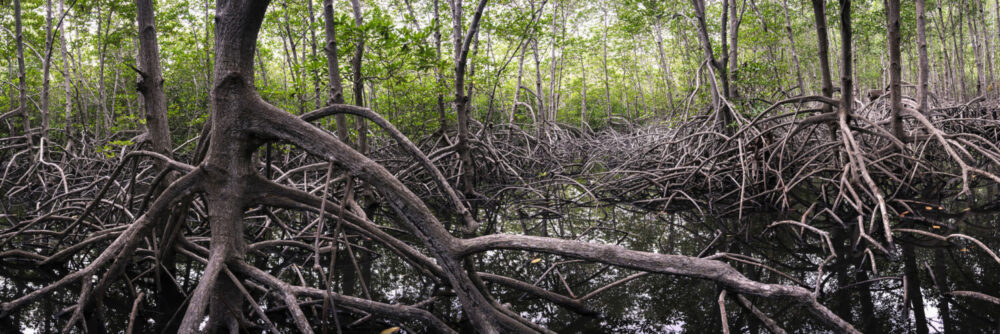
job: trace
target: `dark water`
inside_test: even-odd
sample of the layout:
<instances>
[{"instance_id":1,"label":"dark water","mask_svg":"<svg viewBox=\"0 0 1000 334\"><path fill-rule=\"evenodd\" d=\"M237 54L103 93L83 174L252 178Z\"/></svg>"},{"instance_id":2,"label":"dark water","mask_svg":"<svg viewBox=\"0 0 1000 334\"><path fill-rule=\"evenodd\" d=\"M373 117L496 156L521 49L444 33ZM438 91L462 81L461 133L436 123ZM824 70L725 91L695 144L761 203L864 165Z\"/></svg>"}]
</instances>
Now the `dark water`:
<instances>
[{"instance_id":1,"label":"dark water","mask_svg":"<svg viewBox=\"0 0 1000 334\"><path fill-rule=\"evenodd\" d=\"M725 231L705 254L725 251L749 255L810 285L817 281L816 266L824 256L820 240L810 237L799 243L794 233L764 230L768 224L782 215L746 212L741 223L731 218L700 219L693 213L646 212L629 206L565 209L560 214L529 218L532 214L523 210L494 218L496 233L526 233L621 245L630 249L696 256L716 239L716 230ZM712 282L675 276L649 275L605 291L587 302L599 316L582 316L556 305L498 284L486 283L493 295L524 317L560 333L721 333L721 320L718 302L719 288ZM491 251L477 255L475 265L482 271L531 282L556 293L578 297L637 272L595 263L581 262L556 256L516 251ZM439 288L389 251L369 242L363 244L375 253L356 250L369 292L376 301L413 304L430 297ZM886 279L867 286L874 305L874 314L860 315L858 288L837 292L837 277L827 270L820 302L835 310L840 300L847 300L856 326L865 318L876 322L879 333L912 333L912 322L904 320L900 279ZM945 259L935 259L935 248L917 248L917 263L932 265L942 260L948 268L946 278L949 289L978 291L995 296L1000 295L1000 265L969 243L959 242L944 248ZM135 291L147 291L147 297L138 317L136 332L162 333L164 314L183 314L183 310L158 308L152 292L153 282L144 278L129 286L121 282L112 287L106 302L109 333L124 332ZM74 303L80 286L74 285L0 319L0 333L34 332L41 333L58 332L70 315L62 310ZM0 263L0 300L7 301L27 293L68 273L66 268L40 268L8 261ZM985 204L974 212L962 212L967 203L957 203L933 217L981 240L995 250L1000 241L996 227L997 214ZM974 300L959 298L951 300L951 320L962 333L997 332L1000 308ZM248 261L276 273L288 282L298 282L297 269L312 286L320 286L308 252L277 254L249 254ZM810 333L827 330L794 303L784 300L749 297L753 303L790 332ZM750 312L740 307L731 295L726 304L728 322L733 332L767 332ZM941 329L942 323L937 307L941 297L926 271L921 271L924 302L932 326ZM459 330L468 331L468 324L461 321L460 309L455 300L443 299L430 304L429 309ZM399 325L414 332L423 332L421 324L412 321L403 323L375 318L346 332L369 333ZM762 268L729 261L748 278L771 283L794 284ZM178 263L182 273L192 274L177 279L190 291L196 283L201 265L182 260ZM877 264L881 277L900 276L902 261L879 257ZM347 260L338 260L339 281L356 281ZM267 315L280 326L293 329L285 312L272 312ZM100 250L91 250L91 254L78 256L69 265L77 269ZM870 272L870 262L849 267L853 284L858 267ZM342 325L357 320L358 316L341 310ZM360 286L341 286L338 290L361 296ZM247 231L256 231L262 220L249 217ZM135 277L145 265L130 269L128 277ZM307 315L320 311L306 306ZM247 328L248 332L262 332L262 328Z\"/></svg>"}]
</instances>

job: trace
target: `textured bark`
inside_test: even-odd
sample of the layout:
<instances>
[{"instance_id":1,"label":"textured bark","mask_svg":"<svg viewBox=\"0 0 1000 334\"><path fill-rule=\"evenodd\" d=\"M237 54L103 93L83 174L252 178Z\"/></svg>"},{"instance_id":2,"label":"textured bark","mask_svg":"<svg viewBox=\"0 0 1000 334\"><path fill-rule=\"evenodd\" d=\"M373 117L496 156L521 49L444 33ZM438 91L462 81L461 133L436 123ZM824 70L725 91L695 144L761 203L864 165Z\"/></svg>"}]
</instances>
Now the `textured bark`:
<instances>
[{"instance_id":1,"label":"textured bark","mask_svg":"<svg viewBox=\"0 0 1000 334\"><path fill-rule=\"evenodd\" d=\"M167 121L167 109L166 98L163 88L163 82L155 24L153 0L136 0L139 47L138 61L140 68L140 79L137 84L137 89L142 95L145 106L145 110L147 133L150 144L151 150L168 157L172 156L170 132Z\"/></svg>"},{"instance_id":2,"label":"textured bark","mask_svg":"<svg viewBox=\"0 0 1000 334\"><path fill-rule=\"evenodd\" d=\"M351 61L353 87L352 91L353 93L354 105L363 107L365 105L364 98L364 80L362 74L362 66L365 44L365 38L361 37L354 41L355 52ZM366 154L368 150L368 123L363 121L357 121L358 139L358 146L359 150L362 154ZM363 19L359 0L350 0L355 26L359 29L363 24Z\"/></svg>"},{"instance_id":3,"label":"textured bark","mask_svg":"<svg viewBox=\"0 0 1000 334\"><path fill-rule=\"evenodd\" d=\"M344 102L342 80L339 67L338 49L338 45L336 37L336 27L334 15L333 0L323 0L323 11L325 34L325 51L327 60L328 78L330 87L327 104L341 104ZM342 142L348 142L349 133L347 128L346 117L343 115L336 115L335 119L338 137Z\"/></svg>"},{"instance_id":4,"label":"textured bark","mask_svg":"<svg viewBox=\"0 0 1000 334\"><path fill-rule=\"evenodd\" d=\"M818 39L818 57L820 62L821 82L821 88L823 96L828 97L833 97L833 87L829 56L829 43L827 23L825 8L825 0L812 0L812 4L816 23L816 27Z\"/></svg>"},{"instance_id":5,"label":"textured bark","mask_svg":"<svg viewBox=\"0 0 1000 334\"><path fill-rule=\"evenodd\" d=\"M853 73L852 38L853 32L851 24L851 0L840 0L841 12L840 18L842 54L841 63L841 89L840 112L847 116L851 113L853 97Z\"/></svg>"},{"instance_id":6,"label":"textured bark","mask_svg":"<svg viewBox=\"0 0 1000 334\"><path fill-rule=\"evenodd\" d=\"M453 31L455 54L455 63L454 104L457 117L458 139L456 149L464 166L461 177L462 188L467 198L474 196L474 169L469 144L470 136L468 127L470 118L469 111L469 100L465 90L465 73L468 66L468 56L478 32L480 21L486 6L487 0L480 0L473 15L468 32L463 32L462 19L463 15L462 0L452 0ZM465 231L469 234L474 231Z\"/></svg>"},{"instance_id":7,"label":"textured bark","mask_svg":"<svg viewBox=\"0 0 1000 334\"><path fill-rule=\"evenodd\" d=\"M889 59L889 70L890 114L890 125L892 132L897 138L902 139L906 137L903 127L902 118L902 82L900 40L900 0L887 0L887 25L888 35L887 39Z\"/></svg>"},{"instance_id":8,"label":"textured bark","mask_svg":"<svg viewBox=\"0 0 1000 334\"><path fill-rule=\"evenodd\" d=\"M584 259L633 269L665 274L680 275L711 280L723 286L728 290L740 293L768 297L783 297L798 301L827 325L834 328L839 332L850 333L858 333L854 327L817 302L811 292L805 288L761 283L750 280L731 267L721 262L700 258L633 251L614 245L597 244L580 241L517 235L489 235L460 241L460 247L464 253L474 253L490 249L509 249L541 252Z\"/></svg>"},{"instance_id":9,"label":"textured bark","mask_svg":"<svg viewBox=\"0 0 1000 334\"><path fill-rule=\"evenodd\" d=\"M729 0L723 0L722 29L722 50L723 58L717 60L714 54L711 39L708 34L706 19L705 0L691 0L695 10L695 19L704 57L709 66L713 69L709 81L712 91L712 102L716 115L716 120L719 131L725 133L728 126L732 121L732 115L725 101L730 98L730 91L728 67L728 61L729 55L727 37L726 39L729 8Z\"/></svg>"},{"instance_id":10,"label":"textured bark","mask_svg":"<svg viewBox=\"0 0 1000 334\"><path fill-rule=\"evenodd\" d=\"M45 5L45 23L46 32L42 63L42 89L40 93L40 107L39 105L41 120L41 137L48 140L48 130L50 122L50 103L49 99L50 85L50 73L52 53L54 42L52 0L46 0Z\"/></svg>"}]
</instances>

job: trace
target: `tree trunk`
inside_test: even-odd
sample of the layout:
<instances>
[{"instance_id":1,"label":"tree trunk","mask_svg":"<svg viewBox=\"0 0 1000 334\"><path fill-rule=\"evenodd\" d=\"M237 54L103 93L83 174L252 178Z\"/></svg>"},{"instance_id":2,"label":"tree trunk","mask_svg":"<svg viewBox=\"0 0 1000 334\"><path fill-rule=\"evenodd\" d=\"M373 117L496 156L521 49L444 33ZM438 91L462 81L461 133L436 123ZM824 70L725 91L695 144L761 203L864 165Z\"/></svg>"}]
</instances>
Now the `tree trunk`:
<instances>
[{"instance_id":1,"label":"tree trunk","mask_svg":"<svg viewBox=\"0 0 1000 334\"><path fill-rule=\"evenodd\" d=\"M823 96L828 97L833 97L833 92L832 75L830 66L829 53L829 44L825 5L825 0L812 0L812 4L816 23L816 27L818 39L818 55L820 64L822 91ZM831 109L828 107L823 107L828 111Z\"/></svg>"},{"instance_id":2,"label":"tree trunk","mask_svg":"<svg viewBox=\"0 0 1000 334\"><path fill-rule=\"evenodd\" d=\"M944 27L940 27L937 29L937 33L939 40L939 44L945 68L944 69L946 80L941 86L950 88L947 91L943 90L939 91L939 94L947 92L952 94L956 91L955 69L952 65L951 58L948 52L948 44L946 40L945 31ZM940 2L937 4L938 22L945 22Z\"/></svg>"},{"instance_id":3,"label":"tree trunk","mask_svg":"<svg viewBox=\"0 0 1000 334\"><path fill-rule=\"evenodd\" d=\"M441 90L444 86L444 81L442 72L440 66L436 66L434 67L437 86L435 90L437 91L437 106L439 117L439 126L441 134L444 135L447 128L447 121L443 94ZM436 53L435 60L440 61L442 53L440 26L441 28L439 9L439 0L433 0L434 24L434 40Z\"/></svg>"},{"instance_id":4,"label":"tree trunk","mask_svg":"<svg viewBox=\"0 0 1000 334\"><path fill-rule=\"evenodd\" d=\"M308 23L309 25L308 29L310 34L310 44L311 58L315 60L318 58L316 49L317 41L316 32L313 28L315 21L315 17L312 0L307 0ZM315 107L319 108L323 106L321 95L320 81L319 74L314 71L310 74L313 80Z\"/></svg>"},{"instance_id":5,"label":"tree trunk","mask_svg":"<svg viewBox=\"0 0 1000 334\"><path fill-rule=\"evenodd\" d=\"M169 128L167 120L167 110L166 97L164 93L160 57L155 25L154 10L152 0L136 0L139 47L138 61L140 66L140 79L137 85L137 89L142 95L145 106L146 124L152 151L171 157L172 148Z\"/></svg>"},{"instance_id":6,"label":"tree trunk","mask_svg":"<svg viewBox=\"0 0 1000 334\"><path fill-rule=\"evenodd\" d=\"M68 58L67 44L67 40L65 36L63 25L59 25L59 30L61 54L63 66L63 80L65 99L65 104L64 131L68 143L70 143L72 138L71 125L73 122L71 121L72 111L72 93L70 84L71 80L71 70ZM64 0L59 0L59 12L64 13Z\"/></svg>"},{"instance_id":7,"label":"tree trunk","mask_svg":"<svg viewBox=\"0 0 1000 334\"><path fill-rule=\"evenodd\" d=\"M363 58L365 45L365 41L363 37L359 37L355 42L355 52L351 62L353 81L352 93L353 92L354 105L364 107L364 82L361 69ZM358 140L358 146L360 154L367 154L368 150L368 140L367 136L368 128L368 122L359 118L357 122ZM359 0L350 0L356 28L360 28L363 25L361 7Z\"/></svg>"},{"instance_id":8,"label":"tree trunk","mask_svg":"<svg viewBox=\"0 0 1000 334\"><path fill-rule=\"evenodd\" d=\"M479 24L484 11L487 0L480 0L475 10L468 32L463 34L463 27L462 23L463 11L461 0L454 0L452 4L453 22L453 32L455 51L455 84L454 88L455 94L455 109L458 121L458 143L456 147L463 165L461 178L463 191L468 199L474 196L474 168L469 145L469 132L468 128L469 118L469 100L465 93L465 73L467 66L469 53L474 39L478 33ZM466 233L473 233L467 229Z\"/></svg>"},{"instance_id":9,"label":"tree trunk","mask_svg":"<svg viewBox=\"0 0 1000 334\"><path fill-rule=\"evenodd\" d=\"M54 36L52 22L53 19L52 4L51 0L46 0L45 5L45 18L46 24L45 47L43 52L42 67L43 74L42 77L42 90L40 94L41 133L43 139L48 139L48 131L50 120L50 105L49 101L50 85L50 77L51 59L54 42Z\"/></svg>"},{"instance_id":10,"label":"tree trunk","mask_svg":"<svg viewBox=\"0 0 1000 334\"><path fill-rule=\"evenodd\" d=\"M788 7L787 0L783 0L782 7L785 20L785 30L787 34L789 45L789 49L792 56L793 63L795 67L797 83L799 88L799 95L806 95L806 89L801 72L801 68L799 59L795 45L794 34L791 24L791 20L788 11ZM829 79L829 72L827 72L827 76ZM824 22L825 20L825 14L824 16Z\"/></svg>"},{"instance_id":11,"label":"tree trunk","mask_svg":"<svg viewBox=\"0 0 1000 334\"><path fill-rule=\"evenodd\" d=\"M30 147L31 139L30 113L28 113L27 98L27 93L26 78L24 60L21 15L21 4L20 0L14 0L15 41L16 46L18 85L18 107L22 117L23 131L26 139Z\"/></svg>"},{"instance_id":12,"label":"tree trunk","mask_svg":"<svg viewBox=\"0 0 1000 334\"><path fill-rule=\"evenodd\" d=\"M342 80L339 66L338 49L338 45L336 37L336 24L334 16L333 0L323 0L323 11L325 34L325 51L327 60L328 78L330 87L327 104L344 104ZM335 118L338 137L342 142L348 143L349 135L345 115L339 113Z\"/></svg>"},{"instance_id":13,"label":"tree trunk","mask_svg":"<svg viewBox=\"0 0 1000 334\"><path fill-rule=\"evenodd\" d=\"M853 71L852 40L851 11L851 0L840 0L841 12L840 18L841 29L842 61L841 72L841 92L840 111L848 116L851 112L853 96Z\"/></svg>"},{"instance_id":14,"label":"tree trunk","mask_svg":"<svg viewBox=\"0 0 1000 334\"><path fill-rule=\"evenodd\" d=\"M660 65L667 94L667 104L668 108L673 109L673 88L672 81L669 74L670 72L670 66L664 52L663 44L661 16L654 16L654 27L656 42Z\"/></svg>"},{"instance_id":15,"label":"tree trunk","mask_svg":"<svg viewBox=\"0 0 1000 334\"><path fill-rule=\"evenodd\" d=\"M522 84L523 73L524 67L524 62L525 54L527 49L526 45L522 45L521 47L518 65L518 72L515 85L513 99L508 122L513 124L518 104L520 92Z\"/></svg>"},{"instance_id":16,"label":"tree trunk","mask_svg":"<svg viewBox=\"0 0 1000 334\"><path fill-rule=\"evenodd\" d=\"M602 6L601 7L604 15L602 15L603 34L602 43L602 61L604 80L606 103L606 108L607 122L610 126L612 115L612 106L610 94L610 85L608 72L607 55L608 54L607 47L608 32L607 21L607 13L606 4L602 2Z\"/></svg>"},{"instance_id":17,"label":"tree trunk","mask_svg":"<svg viewBox=\"0 0 1000 334\"><path fill-rule=\"evenodd\" d=\"M732 116L723 99L729 99L729 75L727 70L729 53L728 50L728 44L726 36L727 32L729 0L723 0L722 34L721 38L723 59L718 61L715 57L711 41L708 32L705 15L705 4L704 0L691 0L695 10L695 16L698 33L699 38L701 42L705 60L713 70L709 78L709 82L712 90L712 95L713 107L716 114L716 122L719 131L724 133L728 132L728 126L732 121Z\"/></svg>"},{"instance_id":18,"label":"tree trunk","mask_svg":"<svg viewBox=\"0 0 1000 334\"><path fill-rule=\"evenodd\" d=\"M737 79L738 69L738 44L739 28L741 24L743 14L745 11L746 0L744 0L742 8L737 11L737 0L730 0L730 19L729 24L730 28L729 33L730 37L729 42L729 52L726 56L728 59L729 64L725 72L731 76L726 80L729 87L727 90L727 99L739 96L738 90L733 86Z\"/></svg>"},{"instance_id":19,"label":"tree trunk","mask_svg":"<svg viewBox=\"0 0 1000 334\"><path fill-rule=\"evenodd\" d=\"M952 25L952 41L954 48L954 53L958 68L956 79L959 85L958 99L965 101L967 92L965 77L964 44L962 36L962 17L960 9L958 23ZM949 18L949 22L955 22L951 6L950 5L948 10ZM956 36L955 27L957 27L958 33Z\"/></svg>"},{"instance_id":20,"label":"tree trunk","mask_svg":"<svg viewBox=\"0 0 1000 334\"><path fill-rule=\"evenodd\" d=\"M557 65L558 61L557 57L558 43L556 37L558 33L558 17L560 5L558 0L553 6L551 31L552 35L552 39L549 64L549 90L547 96L547 108L545 111L546 115L545 119L550 122L554 122L555 120L555 90L557 78Z\"/></svg>"},{"instance_id":21,"label":"tree trunk","mask_svg":"<svg viewBox=\"0 0 1000 334\"><path fill-rule=\"evenodd\" d=\"M586 78L587 80L586 69L585 56L581 54L580 64L581 62L582 79L581 102L581 128L585 128L588 126L587 107L587 89Z\"/></svg>"},{"instance_id":22,"label":"tree trunk","mask_svg":"<svg viewBox=\"0 0 1000 334\"><path fill-rule=\"evenodd\" d=\"M980 29L982 38L983 56L985 59L986 74L984 76L984 85L986 85L985 89L989 89L991 84L995 81L994 64L993 65L994 54L996 51L991 41L990 33L988 30L989 23L986 18L987 14L985 8L988 4L984 2L978 5L980 22L982 24ZM991 92L987 91L983 94L988 94Z\"/></svg>"},{"instance_id":23,"label":"tree trunk","mask_svg":"<svg viewBox=\"0 0 1000 334\"><path fill-rule=\"evenodd\" d=\"M900 0L887 0L888 5L887 9L888 51L890 64L889 67L889 75L890 81L889 85L891 97L890 110L890 126L894 135L899 139L905 139L905 134L902 119L901 57L900 42Z\"/></svg>"},{"instance_id":24,"label":"tree trunk","mask_svg":"<svg viewBox=\"0 0 1000 334\"><path fill-rule=\"evenodd\" d=\"M970 8L964 0L962 2L962 9L970 9L970 16L967 21L969 28L970 38L973 48L974 57L976 65L976 95L977 97L983 94L983 86L985 79L985 67L983 57L984 50L980 41L980 35L975 25L976 21L975 16L975 8Z\"/></svg>"},{"instance_id":25,"label":"tree trunk","mask_svg":"<svg viewBox=\"0 0 1000 334\"><path fill-rule=\"evenodd\" d=\"M925 0L915 0L917 20L917 38L919 59L917 93L918 111L922 113L927 113L927 101L929 73L929 62L927 50L926 29L925 4Z\"/></svg>"}]
</instances>

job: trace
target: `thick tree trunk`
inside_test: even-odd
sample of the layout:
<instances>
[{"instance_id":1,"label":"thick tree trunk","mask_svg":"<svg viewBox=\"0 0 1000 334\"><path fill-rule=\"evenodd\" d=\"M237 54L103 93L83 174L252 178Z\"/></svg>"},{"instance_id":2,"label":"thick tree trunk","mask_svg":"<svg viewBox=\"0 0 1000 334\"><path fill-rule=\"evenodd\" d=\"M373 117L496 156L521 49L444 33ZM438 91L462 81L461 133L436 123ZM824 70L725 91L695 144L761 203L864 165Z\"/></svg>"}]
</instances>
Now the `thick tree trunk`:
<instances>
[{"instance_id":1,"label":"thick tree trunk","mask_svg":"<svg viewBox=\"0 0 1000 334\"><path fill-rule=\"evenodd\" d=\"M243 299L234 283L221 273L228 264L243 263L246 246L243 236L243 214L249 203L252 181L258 177L252 156L260 142L243 129L253 113L259 100L254 88L254 57L258 33L268 2L218 1L215 34L215 60L211 138L205 160L201 165L207 177L203 185L211 230L210 255L205 272L189 301L179 332L191 332L203 322L202 315L208 306L210 315L209 331L236 332L243 312L230 312L229 310L242 310Z\"/></svg>"}]
</instances>

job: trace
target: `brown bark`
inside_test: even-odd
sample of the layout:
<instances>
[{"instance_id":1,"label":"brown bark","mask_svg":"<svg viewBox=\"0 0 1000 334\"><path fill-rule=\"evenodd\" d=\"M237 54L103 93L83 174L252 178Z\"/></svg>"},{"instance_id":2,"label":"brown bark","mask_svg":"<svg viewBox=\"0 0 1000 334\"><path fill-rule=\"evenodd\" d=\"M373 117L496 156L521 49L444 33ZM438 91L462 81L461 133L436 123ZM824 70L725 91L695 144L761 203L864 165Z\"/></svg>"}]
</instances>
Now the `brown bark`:
<instances>
[{"instance_id":1,"label":"brown bark","mask_svg":"<svg viewBox=\"0 0 1000 334\"><path fill-rule=\"evenodd\" d=\"M42 66L43 75L42 78L42 89L40 93L40 97L41 135L42 139L48 139L48 130L50 122L50 105L49 101L50 83L50 74L52 50L54 45L53 16L52 4L51 0L46 0L45 5L45 27L46 31L45 40L45 45L43 53Z\"/></svg>"},{"instance_id":2,"label":"brown bark","mask_svg":"<svg viewBox=\"0 0 1000 334\"><path fill-rule=\"evenodd\" d=\"M172 156L172 148L169 128L167 121L167 109L166 98L163 88L163 82L155 24L154 11L152 0L136 0L137 20L139 34L139 53L138 57L140 78L137 84L137 89L142 95L145 106L146 126L151 150L168 157Z\"/></svg>"},{"instance_id":3,"label":"brown bark","mask_svg":"<svg viewBox=\"0 0 1000 334\"><path fill-rule=\"evenodd\" d=\"M699 39L700 39L705 60L712 69L709 78L709 82L712 89L713 105L716 116L717 127L720 132L726 133L729 125L733 119L730 111L727 105L727 101L730 97L730 92L728 66L728 59L730 55L728 49L727 30L729 7L729 0L723 0L722 29L722 50L723 58L719 61L715 57L706 22L705 0L691 0L695 10L695 16Z\"/></svg>"},{"instance_id":4,"label":"brown bark","mask_svg":"<svg viewBox=\"0 0 1000 334\"><path fill-rule=\"evenodd\" d=\"M889 72L890 111L890 125L892 132L897 138L902 139L906 137L903 127L902 118L902 91L900 38L900 4L899 0L887 0L887 24L888 36ZM850 103L848 99L846 103Z\"/></svg>"},{"instance_id":5,"label":"brown bark","mask_svg":"<svg viewBox=\"0 0 1000 334\"><path fill-rule=\"evenodd\" d=\"M324 49L327 59L328 79L330 83L327 104L344 104L342 80L339 67L338 48L334 15L333 0L323 0L323 11L325 34L325 45ZM346 143L348 142L349 134L347 127L346 118L344 115L337 115L335 118L337 133L340 140Z\"/></svg>"},{"instance_id":6,"label":"brown bark","mask_svg":"<svg viewBox=\"0 0 1000 334\"><path fill-rule=\"evenodd\" d=\"M359 106L364 106L364 80L362 74L362 66L365 44L364 37L359 37L359 39L354 41L355 52L351 61L353 88L353 104ZM368 153L368 123L360 120L357 123L358 137L358 145L359 151L363 154ZM360 0L350 0L355 24L358 29L362 26L363 22Z\"/></svg>"},{"instance_id":7,"label":"brown bark","mask_svg":"<svg viewBox=\"0 0 1000 334\"><path fill-rule=\"evenodd\" d=\"M841 73L841 89L840 112L848 116L851 112L853 97L853 76L852 35L853 33L851 23L851 0L840 0L841 12L840 18L841 30L842 60Z\"/></svg>"},{"instance_id":8,"label":"brown bark","mask_svg":"<svg viewBox=\"0 0 1000 334\"><path fill-rule=\"evenodd\" d=\"M458 143L456 148L464 167L461 175L463 191L467 198L474 196L474 169L469 144L469 100L465 90L465 73L468 66L468 56L474 40L478 33L480 21L486 6L487 0L480 0L473 15L468 32L463 32L462 19L463 15L462 0L452 0L453 31L455 51L455 66L454 101L458 124ZM472 233L472 229L465 232Z\"/></svg>"},{"instance_id":9,"label":"brown bark","mask_svg":"<svg viewBox=\"0 0 1000 334\"><path fill-rule=\"evenodd\" d=\"M829 56L829 43L825 4L825 0L812 0L812 4L816 23L816 27L818 39L818 54L820 65L822 92L823 96L828 97L833 97L833 87Z\"/></svg>"}]
</instances>

